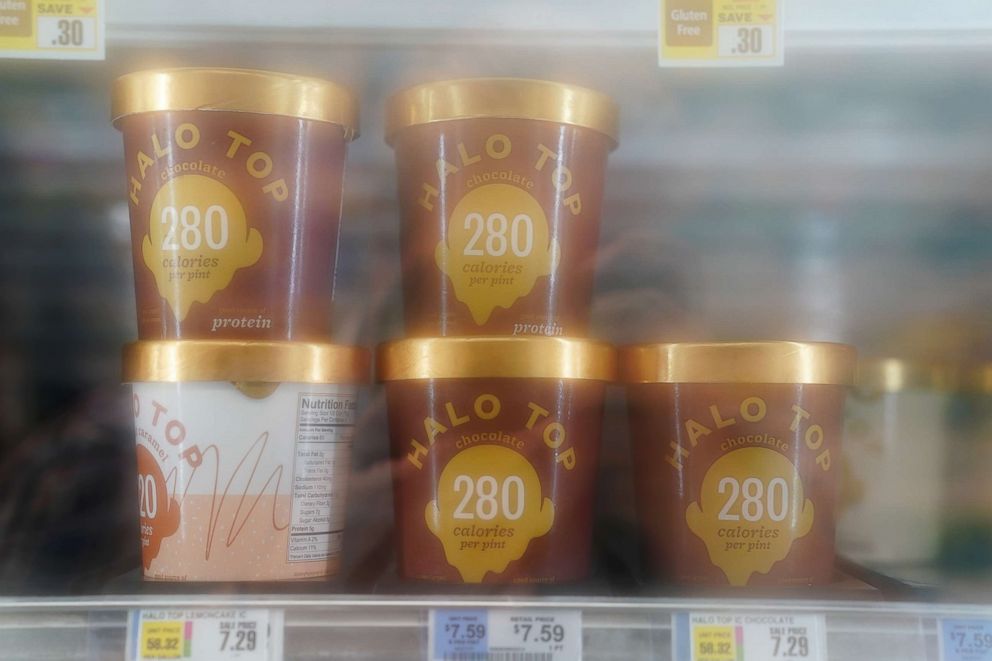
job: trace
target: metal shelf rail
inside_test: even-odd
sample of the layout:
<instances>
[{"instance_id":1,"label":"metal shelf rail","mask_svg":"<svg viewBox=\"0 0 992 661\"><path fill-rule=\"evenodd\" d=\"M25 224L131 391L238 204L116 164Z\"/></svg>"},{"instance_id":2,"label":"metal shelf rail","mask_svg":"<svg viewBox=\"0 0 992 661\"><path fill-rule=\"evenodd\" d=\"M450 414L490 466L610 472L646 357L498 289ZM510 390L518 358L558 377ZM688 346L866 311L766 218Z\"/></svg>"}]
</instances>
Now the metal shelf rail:
<instances>
[{"instance_id":1,"label":"metal shelf rail","mask_svg":"<svg viewBox=\"0 0 992 661\"><path fill-rule=\"evenodd\" d=\"M128 613L133 609L231 609L262 608L283 610L286 658L306 660L324 658L373 659L416 658L425 654L430 608L581 609L583 616L584 659L670 658L673 616L680 613L794 614L825 616L828 658L849 661L938 661L937 633L940 618L992 619L992 606L939 603L682 599L572 598L545 597L540 599L439 597L435 598L328 596L274 596L188 595L65 598L11 598L0 600L0 646L6 659L91 659L120 658L125 648Z\"/></svg>"}]
</instances>

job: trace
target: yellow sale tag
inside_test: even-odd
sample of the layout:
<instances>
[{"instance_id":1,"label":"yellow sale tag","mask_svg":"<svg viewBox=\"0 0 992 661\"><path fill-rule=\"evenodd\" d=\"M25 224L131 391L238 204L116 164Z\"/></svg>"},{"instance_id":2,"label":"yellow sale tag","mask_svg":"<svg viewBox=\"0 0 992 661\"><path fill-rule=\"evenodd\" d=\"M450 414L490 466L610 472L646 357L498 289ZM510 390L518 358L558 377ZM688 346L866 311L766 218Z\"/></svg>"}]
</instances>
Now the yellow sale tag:
<instances>
[{"instance_id":1,"label":"yellow sale tag","mask_svg":"<svg viewBox=\"0 0 992 661\"><path fill-rule=\"evenodd\" d=\"M57 59L73 59L96 60L103 59L105 50L104 0L58 0L53 2L38 0L0 0L0 58Z\"/></svg>"},{"instance_id":2,"label":"yellow sale tag","mask_svg":"<svg viewBox=\"0 0 992 661\"><path fill-rule=\"evenodd\" d=\"M738 661L738 651L736 627L732 626L710 626L696 625L692 631L692 637L693 661Z\"/></svg>"},{"instance_id":3,"label":"yellow sale tag","mask_svg":"<svg viewBox=\"0 0 992 661\"><path fill-rule=\"evenodd\" d=\"M660 0L659 31L659 65L668 67L691 66L780 66L783 62L781 0Z\"/></svg>"},{"instance_id":4,"label":"yellow sale tag","mask_svg":"<svg viewBox=\"0 0 992 661\"><path fill-rule=\"evenodd\" d=\"M184 631L185 623L178 621L143 621L141 627L139 649L141 659L173 659L182 657L184 653Z\"/></svg>"}]
</instances>

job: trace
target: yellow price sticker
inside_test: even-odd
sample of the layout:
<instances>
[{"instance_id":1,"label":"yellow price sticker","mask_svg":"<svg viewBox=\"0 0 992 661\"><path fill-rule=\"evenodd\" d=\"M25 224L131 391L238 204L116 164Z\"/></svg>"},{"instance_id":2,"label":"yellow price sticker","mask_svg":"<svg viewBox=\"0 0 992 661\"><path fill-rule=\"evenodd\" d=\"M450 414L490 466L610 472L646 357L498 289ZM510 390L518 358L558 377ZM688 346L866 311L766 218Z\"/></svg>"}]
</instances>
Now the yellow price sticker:
<instances>
[{"instance_id":1,"label":"yellow price sticker","mask_svg":"<svg viewBox=\"0 0 992 661\"><path fill-rule=\"evenodd\" d=\"M783 64L783 23L781 14L782 0L660 0L659 27L659 66L673 67L688 66L779 66Z\"/></svg>"},{"instance_id":2,"label":"yellow price sticker","mask_svg":"<svg viewBox=\"0 0 992 661\"><path fill-rule=\"evenodd\" d=\"M723 626L717 625L695 625L692 631L692 637L693 661L738 661L738 652L737 627L730 625Z\"/></svg>"},{"instance_id":3,"label":"yellow price sticker","mask_svg":"<svg viewBox=\"0 0 992 661\"><path fill-rule=\"evenodd\" d=\"M104 0L59 0L55 1L29 0L0 0L0 58L61 59L79 59L96 60L104 58L105 46L105 22Z\"/></svg>"},{"instance_id":4,"label":"yellow price sticker","mask_svg":"<svg viewBox=\"0 0 992 661\"><path fill-rule=\"evenodd\" d=\"M180 621L144 621L141 626L139 650L141 659L172 659L181 658L184 654L184 633L185 623Z\"/></svg>"}]
</instances>

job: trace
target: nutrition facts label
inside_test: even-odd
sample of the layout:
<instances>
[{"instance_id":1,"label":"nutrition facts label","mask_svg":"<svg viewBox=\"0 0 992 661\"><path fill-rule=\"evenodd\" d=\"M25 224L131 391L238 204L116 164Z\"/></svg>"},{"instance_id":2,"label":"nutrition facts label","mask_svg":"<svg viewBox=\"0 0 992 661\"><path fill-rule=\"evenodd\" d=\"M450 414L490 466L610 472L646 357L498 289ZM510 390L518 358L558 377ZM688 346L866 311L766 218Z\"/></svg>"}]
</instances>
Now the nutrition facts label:
<instances>
[{"instance_id":1,"label":"nutrition facts label","mask_svg":"<svg viewBox=\"0 0 992 661\"><path fill-rule=\"evenodd\" d=\"M305 562L323 560L340 553L344 519L344 501L356 406L355 397L348 395L314 394L306 393L299 396L297 407L296 443L293 478L292 513L288 552L288 562Z\"/></svg>"}]
</instances>

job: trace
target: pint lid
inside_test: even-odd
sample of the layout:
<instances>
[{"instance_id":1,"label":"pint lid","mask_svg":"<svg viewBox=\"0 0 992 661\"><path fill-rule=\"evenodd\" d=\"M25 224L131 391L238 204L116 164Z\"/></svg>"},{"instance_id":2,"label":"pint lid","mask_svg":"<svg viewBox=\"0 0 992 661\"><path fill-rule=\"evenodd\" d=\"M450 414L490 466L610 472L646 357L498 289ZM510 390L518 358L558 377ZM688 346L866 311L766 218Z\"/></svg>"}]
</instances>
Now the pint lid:
<instances>
[{"instance_id":1,"label":"pint lid","mask_svg":"<svg viewBox=\"0 0 992 661\"><path fill-rule=\"evenodd\" d=\"M621 379L628 383L789 383L853 385L856 363L856 350L852 346L834 343L771 341L765 342L722 343L668 343L633 346L621 350Z\"/></svg>"},{"instance_id":2,"label":"pint lid","mask_svg":"<svg viewBox=\"0 0 992 661\"><path fill-rule=\"evenodd\" d=\"M967 376L962 379L964 383L962 389L984 393L992 393L992 364L986 364L975 368L968 372Z\"/></svg>"},{"instance_id":3,"label":"pint lid","mask_svg":"<svg viewBox=\"0 0 992 661\"><path fill-rule=\"evenodd\" d=\"M858 365L856 382L859 389L867 391L884 392L896 392L913 389L952 390L967 388L969 379L961 370L948 365L929 363L896 358L873 358L860 361Z\"/></svg>"},{"instance_id":4,"label":"pint lid","mask_svg":"<svg viewBox=\"0 0 992 661\"><path fill-rule=\"evenodd\" d=\"M178 382L195 381L323 383L338 384L364 383L369 380L370 355L367 349L331 344L293 342L185 341L140 341L124 346L122 378L124 382Z\"/></svg>"},{"instance_id":5,"label":"pint lid","mask_svg":"<svg viewBox=\"0 0 992 661\"><path fill-rule=\"evenodd\" d=\"M584 87L548 81L514 78L479 78L443 81L418 85L397 92L387 101L386 142L391 143L396 132L408 127L436 122L475 118L497 118L530 119L554 122L591 129L610 137L614 147L618 144L619 112L616 103L606 95Z\"/></svg>"},{"instance_id":6,"label":"pint lid","mask_svg":"<svg viewBox=\"0 0 992 661\"><path fill-rule=\"evenodd\" d=\"M335 83L315 78L247 69L203 68L178 68L140 71L124 75L114 82L112 97L112 120L114 124L127 115L159 111L192 110L245 112L278 115L342 125L346 139L351 140L358 136L358 106L351 93Z\"/></svg>"},{"instance_id":7,"label":"pint lid","mask_svg":"<svg viewBox=\"0 0 992 661\"><path fill-rule=\"evenodd\" d=\"M479 337L405 339L381 345L377 353L377 378L381 381L457 378L541 378L613 381L616 376L616 355L613 347L604 343L582 340L560 338Z\"/></svg>"}]
</instances>

